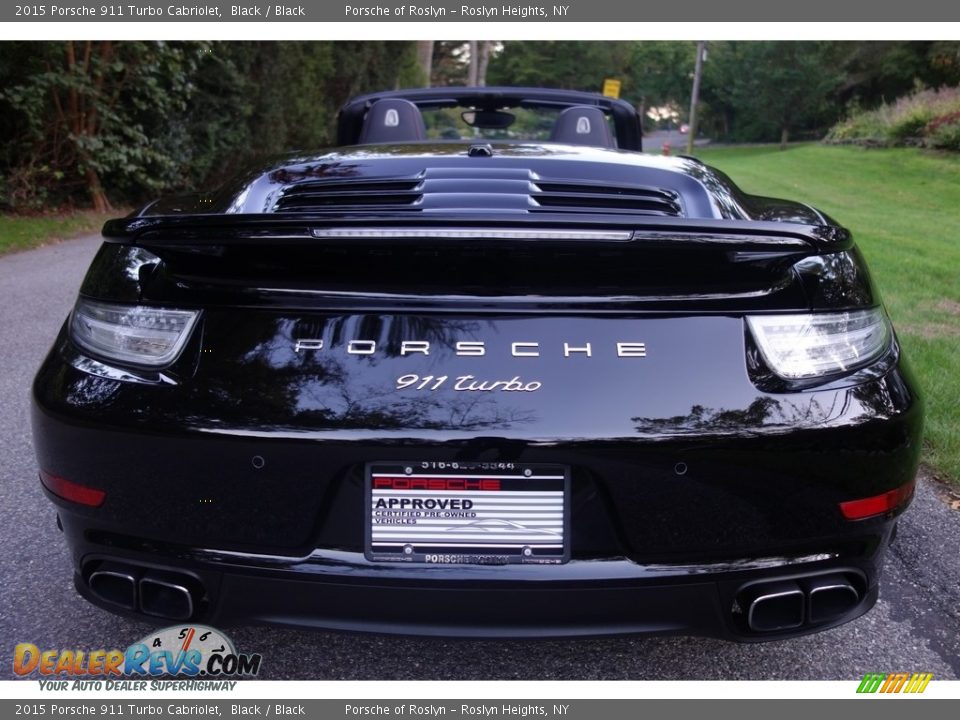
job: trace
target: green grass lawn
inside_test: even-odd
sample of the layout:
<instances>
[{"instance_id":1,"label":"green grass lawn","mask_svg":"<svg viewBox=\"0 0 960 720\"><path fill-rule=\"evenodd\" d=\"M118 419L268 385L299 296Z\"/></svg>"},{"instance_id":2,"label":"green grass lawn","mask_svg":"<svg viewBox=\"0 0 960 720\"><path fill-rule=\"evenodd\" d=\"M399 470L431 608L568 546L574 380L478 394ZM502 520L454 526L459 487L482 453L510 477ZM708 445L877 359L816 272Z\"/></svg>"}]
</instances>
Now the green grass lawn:
<instances>
[{"instance_id":1,"label":"green grass lawn","mask_svg":"<svg viewBox=\"0 0 960 720\"><path fill-rule=\"evenodd\" d=\"M706 162L729 174L746 192L795 199L817 206L852 231L866 258L908 358L919 379L927 405L924 460L940 475L960 482L960 156L935 154L914 149L871 149L817 145L797 145L782 151L775 147L703 149L698 155Z\"/></svg>"},{"instance_id":2,"label":"green grass lawn","mask_svg":"<svg viewBox=\"0 0 960 720\"><path fill-rule=\"evenodd\" d=\"M99 231L105 221L109 218L125 214L121 212L106 214L100 214L90 211L79 211L62 214L42 215L8 215L0 214L0 255L15 251L32 248L46 243L71 237L82 233Z\"/></svg>"}]
</instances>

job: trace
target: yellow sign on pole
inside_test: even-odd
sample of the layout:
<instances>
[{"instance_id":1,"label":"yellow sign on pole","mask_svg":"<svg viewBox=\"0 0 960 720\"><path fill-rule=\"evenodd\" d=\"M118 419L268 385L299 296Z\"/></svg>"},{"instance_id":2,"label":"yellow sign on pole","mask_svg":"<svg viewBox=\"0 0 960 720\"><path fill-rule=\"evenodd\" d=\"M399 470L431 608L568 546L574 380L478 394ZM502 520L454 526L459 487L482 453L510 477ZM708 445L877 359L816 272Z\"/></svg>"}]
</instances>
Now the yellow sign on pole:
<instances>
[{"instance_id":1,"label":"yellow sign on pole","mask_svg":"<svg viewBox=\"0 0 960 720\"><path fill-rule=\"evenodd\" d=\"M602 94L607 97L619 99L621 87L621 80L606 78L603 82L603 87Z\"/></svg>"}]
</instances>

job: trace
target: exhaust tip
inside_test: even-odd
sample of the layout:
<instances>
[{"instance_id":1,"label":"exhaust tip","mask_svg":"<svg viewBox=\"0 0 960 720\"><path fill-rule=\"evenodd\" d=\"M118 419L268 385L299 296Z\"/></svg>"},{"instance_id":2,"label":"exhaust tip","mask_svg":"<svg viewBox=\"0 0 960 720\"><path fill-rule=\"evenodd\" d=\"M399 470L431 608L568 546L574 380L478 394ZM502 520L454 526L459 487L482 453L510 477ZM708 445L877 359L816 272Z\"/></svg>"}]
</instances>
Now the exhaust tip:
<instances>
[{"instance_id":1,"label":"exhaust tip","mask_svg":"<svg viewBox=\"0 0 960 720\"><path fill-rule=\"evenodd\" d=\"M138 569L113 563L103 563L98 569L91 573L87 581L90 591L104 602L129 610L135 610L137 603L137 583L140 573Z\"/></svg>"},{"instance_id":2,"label":"exhaust tip","mask_svg":"<svg viewBox=\"0 0 960 720\"><path fill-rule=\"evenodd\" d=\"M842 575L838 574L805 579L804 584L808 600L808 621L813 624L827 622L838 618L848 613L858 605L861 599L860 594L854 586Z\"/></svg>"},{"instance_id":3,"label":"exhaust tip","mask_svg":"<svg viewBox=\"0 0 960 720\"><path fill-rule=\"evenodd\" d=\"M194 610L193 596L191 590L193 584L188 576L165 572L150 572L139 580L140 610L146 614L159 617L181 620L186 620L192 617Z\"/></svg>"},{"instance_id":4,"label":"exhaust tip","mask_svg":"<svg viewBox=\"0 0 960 720\"><path fill-rule=\"evenodd\" d=\"M805 596L803 591L795 581L778 581L776 582L760 583L747 588L745 598L747 610L747 622L750 629L756 632L771 632L791 629L799 627L804 623Z\"/></svg>"}]
</instances>

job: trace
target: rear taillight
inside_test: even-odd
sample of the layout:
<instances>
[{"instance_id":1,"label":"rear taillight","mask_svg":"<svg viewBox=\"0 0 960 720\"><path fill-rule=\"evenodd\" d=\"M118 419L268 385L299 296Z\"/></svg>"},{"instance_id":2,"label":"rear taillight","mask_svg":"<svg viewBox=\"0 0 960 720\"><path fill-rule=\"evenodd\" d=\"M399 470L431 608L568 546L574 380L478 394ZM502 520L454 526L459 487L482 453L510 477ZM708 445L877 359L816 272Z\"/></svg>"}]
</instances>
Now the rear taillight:
<instances>
[{"instance_id":1,"label":"rear taillight","mask_svg":"<svg viewBox=\"0 0 960 720\"><path fill-rule=\"evenodd\" d=\"M887 514L901 507L909 501L913 494L916 482L912 481L904 485L883 493L865 498L843 502L839 504L841 512L846 520L859 520Z\"/></svg>"},{"instance_id":2,"label":"rear taillight","mask_svg":"<svg viewBox=\"0 0 960 720\"><path fill-rule=\"evenodd\" d=\"M77 303L70 320L71 338L82 348L96 355L124 363L156 367L168 365L178 358L198 317L198 311L176 310L135 305L116 305L97 302L81 298Z\"/></svg>"},{"instance_id":3,"label":"rear taillight","mask_svg":"<svg viewBox=\"0 0 960 720\"><path fill-rule=\"evenodd\" d=\"M78 484L67 479L50 474L41 470L39 474L41 482L48 491L65 500L92 507L99 507L103 503L106 493L101 490Z\"/></svg>"},{"instance_id":4,"label":"rear taillight","mask_svg":"<svg viewBox=\"0 0 960 720\"><path fill-rule=\"evenodd\" d=\"M851 312L747 316L748 327L765 362L774 373L787 380L802 380L827 376L860 368L880 358L890 348L891 332L889 322L881 307Z\"/></svg>"}]
</instances>

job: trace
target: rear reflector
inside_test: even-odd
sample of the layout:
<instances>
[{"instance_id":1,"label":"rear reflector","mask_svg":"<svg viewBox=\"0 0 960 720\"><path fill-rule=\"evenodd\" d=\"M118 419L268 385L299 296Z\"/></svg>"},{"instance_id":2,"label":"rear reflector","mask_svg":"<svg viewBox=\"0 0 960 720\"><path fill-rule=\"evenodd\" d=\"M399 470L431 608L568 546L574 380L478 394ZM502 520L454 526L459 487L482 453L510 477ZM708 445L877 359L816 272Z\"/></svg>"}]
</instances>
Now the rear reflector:
<instances>
[{"instance_id":1,"label":"rear reflector","mask_svg":"<svg viewBox=\"0 0 960 720\"><path fill-rule=\"evenodd\" d=\"M912 497L916 483L912 481L902 486L875 496L839 503L840 509L846 520L859 520L885 514L898 508L907 502Z\"/></svg>"},{"instance_id":2,"label":"rear reflector","mask_svg":"<svg viewBox=\"0 0 960 720\"><path fill-rule=\"evenodd\" d=\"M55 495L69 501L92 507L99 507L105 499L105 491L84 486L40 470L40 479L45 488Z\"/></svg>"}]
</instances>

